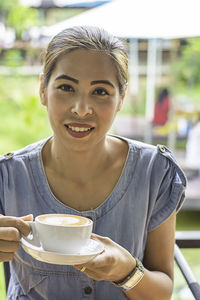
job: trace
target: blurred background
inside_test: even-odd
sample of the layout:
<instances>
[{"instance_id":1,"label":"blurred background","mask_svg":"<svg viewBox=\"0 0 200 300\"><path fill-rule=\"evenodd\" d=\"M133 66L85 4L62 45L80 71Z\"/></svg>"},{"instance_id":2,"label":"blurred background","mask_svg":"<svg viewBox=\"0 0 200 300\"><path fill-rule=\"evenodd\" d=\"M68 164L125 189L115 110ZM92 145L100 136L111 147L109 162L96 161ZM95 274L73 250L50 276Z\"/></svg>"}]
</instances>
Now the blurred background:
<instances>
[{"instance_id":1,"label":"blurred background","mask_svg":"<svg viewBox=\"0 0 200 300\"><path fill-rule=\"evenodd\" d=\"M51 0L0 0L0 136L0 154L16 150L52 134L47 118L45 108L40 105L39 98L39 75L42 70L42 53L53 35L67 27L75 25L96 25L104 28L127 42L130 65L129 70L129 84L127 96L122 110L118 115L110 132L154 144L164 144L172 150L178 162L185 172L188 180L188 186L185 203L177 218L177 230L200 230L200 61L200 34L199 19L200 3L196 0L187 1L171 0L165 2L157 0L117 0L97 1L87 0L83 1ZM176 265L175 266L175 286L173 300L194 299ZM200 249L184 249L182 251L197 279L200 283ZM3 277L3 270L1 267L0 284L0 299L5 299L5 291Z\"/></svg>"}]
</instances>

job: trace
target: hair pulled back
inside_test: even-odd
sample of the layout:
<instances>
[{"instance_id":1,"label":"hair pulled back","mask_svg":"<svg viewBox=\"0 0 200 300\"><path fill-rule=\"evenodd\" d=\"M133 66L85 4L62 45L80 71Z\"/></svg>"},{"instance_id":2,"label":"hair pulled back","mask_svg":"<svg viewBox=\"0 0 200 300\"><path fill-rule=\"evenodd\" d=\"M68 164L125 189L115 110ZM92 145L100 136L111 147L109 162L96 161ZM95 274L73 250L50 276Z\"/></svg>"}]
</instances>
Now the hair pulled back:
<instances>
[{"instance_id":1,"label":"hair pulled back","mask_svg":"<svg viewBox=\"0 0 200 300\"><path fill-rule=\"evenodd\" d=\"M89 26L76 26L74 27L65 29L53 37L49 43L45 53L44 60L44 67L43 71L44 75L44 84L48 85L49 80L59 58L63 55L72 51L80 49L93 50L100 51L109 55L112 59L117 69L117 79L118 81L120 94L123 93L128 81L128 59L126 51L125 43L107 32L103 29L97 27Z\"/></svg>"}]
</instances>

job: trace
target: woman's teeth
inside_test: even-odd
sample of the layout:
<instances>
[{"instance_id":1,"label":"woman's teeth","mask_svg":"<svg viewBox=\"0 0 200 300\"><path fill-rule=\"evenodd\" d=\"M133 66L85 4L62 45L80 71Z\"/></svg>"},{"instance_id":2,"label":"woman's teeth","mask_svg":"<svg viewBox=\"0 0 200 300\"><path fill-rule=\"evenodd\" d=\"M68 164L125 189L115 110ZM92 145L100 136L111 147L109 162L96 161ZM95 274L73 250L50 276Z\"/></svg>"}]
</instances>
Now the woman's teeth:
<instances>
[{"instance_id":1,"label":"woman's teeth","mask_svg":"<svg viewBox=\"0 0 200 300\"><path fill-rule=\"evenodd\" d=\"M86 132L92 129L93 128L85 128L77 127L73 127L69 125L66 126L73 131L78 132Z\"/></svg>"}]
</instances>

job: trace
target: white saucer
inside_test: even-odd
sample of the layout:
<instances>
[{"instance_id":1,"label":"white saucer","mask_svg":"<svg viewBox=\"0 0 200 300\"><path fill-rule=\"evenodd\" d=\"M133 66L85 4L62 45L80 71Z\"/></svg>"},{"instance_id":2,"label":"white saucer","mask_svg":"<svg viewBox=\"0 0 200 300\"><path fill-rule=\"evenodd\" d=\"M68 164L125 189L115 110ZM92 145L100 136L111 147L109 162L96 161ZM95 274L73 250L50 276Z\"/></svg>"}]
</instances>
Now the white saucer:
<instances>
[{"instance_id":1,"label":"white saucer","mask_svg":"<svg viewBox=\"0 0 200 300\"><path fill-rule=\"evenodd\" d=\"M103 244L100 243L95 240L90 239L87 245L77 253L73 254L62 253L45 251L42 247L43 246L37 246L28 242L22 238L21 239L21 244L24 250L30 255L34 258L38 260L46 263L64 265L71 265L82 264L87 262L102 252L103 252L104 248Z\"/></svg>"}]
</instances>

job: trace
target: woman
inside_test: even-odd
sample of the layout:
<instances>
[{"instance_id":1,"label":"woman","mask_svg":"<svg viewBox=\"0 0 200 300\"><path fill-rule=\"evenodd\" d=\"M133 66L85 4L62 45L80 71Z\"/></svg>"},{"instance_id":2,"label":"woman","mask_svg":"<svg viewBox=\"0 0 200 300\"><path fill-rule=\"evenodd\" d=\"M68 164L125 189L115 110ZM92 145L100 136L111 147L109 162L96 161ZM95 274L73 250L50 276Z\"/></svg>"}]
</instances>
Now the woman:
<instances>
[{"instance_id":1,"label":"woman","mask_svg":"<svg viewBox=\"0 0 200 300\"><path fill-rule=\"evenodd\" d=\"M108 134L110 128L117 113L121 108L126 92L128 79L127 56L123 43L103 30L93 27L74 27L63 31L53 38L47 49L44 64L44 72L41 76L40 95L42 105L46 106L53 133L53 137L40 141L14 153L3 156L0 163L0 198L1 202L0 233L0 240L1 261L11 261L11 277L8 293L8 299L71 299L116 299L163 299L170 299L173 287L173 254L176 211L180 208L186 183L184 175L175 162L170 152L163 146L156 147ZM84 265L62 266L43 263L31 258L19 245L20 234L29 234L29 225L24 221L33 219L30 213L35 216L45 213L68 213L81 215L93 219L94 226L92 238L104 244L105 251Z\"/></svg>"}]
</instances>

